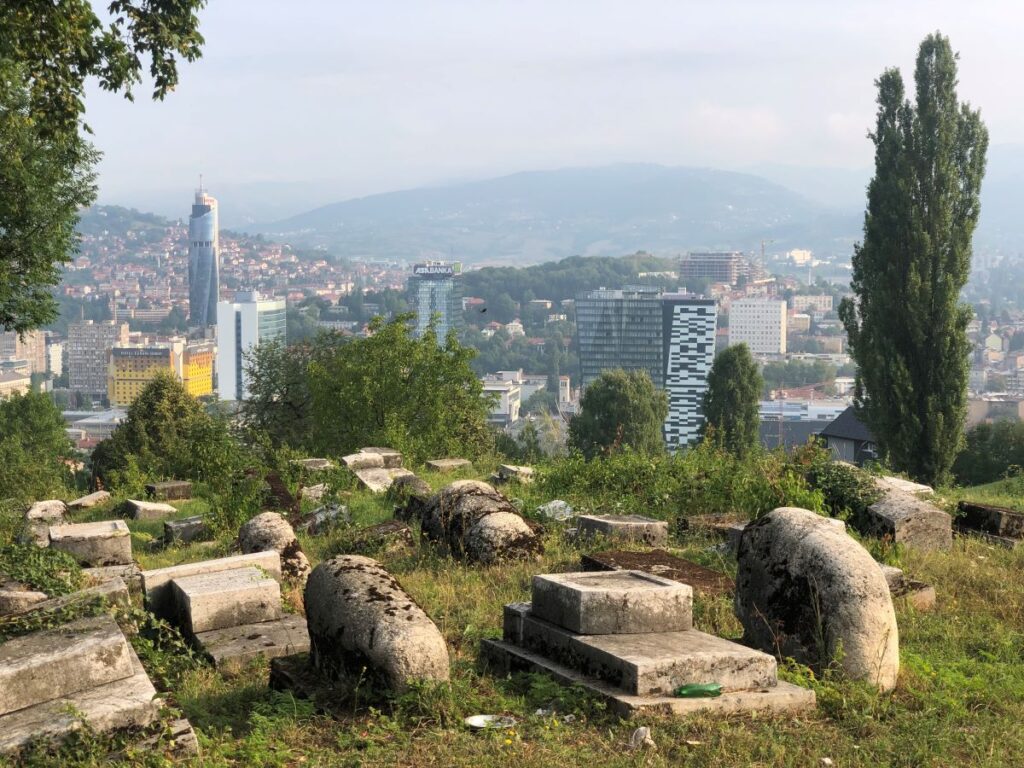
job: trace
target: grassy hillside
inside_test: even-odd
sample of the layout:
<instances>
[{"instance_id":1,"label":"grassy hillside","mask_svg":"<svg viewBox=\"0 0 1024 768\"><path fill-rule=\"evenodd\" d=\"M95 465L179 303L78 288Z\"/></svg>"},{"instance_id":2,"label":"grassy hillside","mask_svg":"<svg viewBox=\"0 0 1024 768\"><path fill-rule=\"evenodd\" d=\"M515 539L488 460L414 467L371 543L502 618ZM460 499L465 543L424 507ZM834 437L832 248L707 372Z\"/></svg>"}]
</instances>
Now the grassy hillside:
<instances>
[{"instance_id":1,"label":"grassy hillside","mask_svg":"<svg viewBox=\"0 0 1024 768\"><path fill-rule=\"evenodd\" d=\"M172 644L146 658L152 675L165 680L171 702L189 718L199 734L203 753L195 765L212 766L549 766L818 766L825 757L838 766L1004 766L1024 764L1024 733L1019 726L1024 707L1024 552L1010 552L958 537L950 553L917 554L868 543L875 553L938 589L938 607L931 614L898 603L902 667L899 686L892 695L881 696L832 672L818 678L805 668L789 664L784 678L817 690L818 710L796 717L695 717L680 719L646 715L627 722L610 715L581 692L563 688L542 676L495 677L477 667L478 640L501 635L502 604L528 598L530 577L539 572L576 570L584 547L565 543L559 525L551 525L546 537L547 551L541 561L484 568L441 559L426 546L409 553L381 556L384 563L441 628L449 644L453 666L451 686L423 687L390 702L343 704L337 718L316 713L309 703L267 689L267 666L261 662L228 679L205 664L183 658ZM213 557L229 552L230 541L165 550L151 548L161 524L131 522L135 554L144 568ZM119 742L85 736L58 756L38 755L34 765L105 765ZM694 619L699 629L734 639L741 633L728 598L697 599ZM690 536L673 540L673 552L728 572L736 565L709 540ZM347 501L358 526L389 519L392 511L381 498L355 491ZM462 717L480 713L511 714L520 721L512 732L472 734L461 725ZM344 550L347 533L342 530L320 537L300 537L313 563ZM630 735L639 724L650 727L658 749L635 752L627 748ZM163 758L155 751L119 753L125 765L161 765ZM513 490L529 510L548 499L535 486ZM203 501L181 503L182 515L203 512ZM423 474L435 489L455 478ZM109 517L110 508L90 511L90 519ZM488 467L479 466L467 476L485 477ZM553 707L555 715L534 714Z\"/></svg>"}]
</instances>

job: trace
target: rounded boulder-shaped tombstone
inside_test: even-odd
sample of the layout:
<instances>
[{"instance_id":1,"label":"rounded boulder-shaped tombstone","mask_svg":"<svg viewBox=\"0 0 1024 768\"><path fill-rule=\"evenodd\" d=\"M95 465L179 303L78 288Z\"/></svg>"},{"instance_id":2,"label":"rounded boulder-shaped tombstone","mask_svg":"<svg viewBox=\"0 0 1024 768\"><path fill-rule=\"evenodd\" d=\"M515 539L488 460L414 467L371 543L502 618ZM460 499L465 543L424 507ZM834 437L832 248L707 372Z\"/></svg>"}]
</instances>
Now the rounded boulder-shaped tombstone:
<instances>
[{"instance_id":1,"label":"rounded boulder-shaped tombstone","mask_svg":"<svg viewBox=\"0 0 1024 768\"><path fill-rule=\"evenodd\" d=\"M299 543L292 527L279 513L265 512L254 517L240 527L238 538L239 545L244 554L274 550L281 555L282 570L286 575L297 578L306 578L310 571L310 564Z\"/></svg>"},{"instance_id":2,"label":"rounded boulder-shaped tombstone","mask_svg":"<svg viewBox=\"0 0 1024 768\"><path fill-rule=\"evenodd\" d=\"M377 560L355 555L343 555L321 563L312 571L305 588L305 605L312 663L323 674L334 681L357 680L367 671L392 690L404 691L412 680L449 680L449 656L445 640L434 623Z\"/></svg>"},{"instance_id":3,"label":"rounded boulder-shaped tombstone","mask_svg":"<svg viewBox=\"0 0 1024 768\"><path fill-rule=\"evenodd\" d=\"M885 692L895 687L899 669L898 629L886 577L868 552L841 529L811 511L789 507L776 509L745 527L739 543L735 598L735 611L745 630L745 639L763 650L788 656L817 668L837 658L849 678L869 681Z\"/></svg>"},{"instance_id":4,"label":"rounded boulder-shaped tombstone","mask_svg":"<svg viewBox=\"0 0 1024 768\"><path fill-rule=\"evenodd\" d=\"M386 499L395 505L395 515L398 519L406 521L421 519L425 508L433 492L430 486L421 478L413 474L396 477L386 492Z\"/></svg>"}]
</instances>

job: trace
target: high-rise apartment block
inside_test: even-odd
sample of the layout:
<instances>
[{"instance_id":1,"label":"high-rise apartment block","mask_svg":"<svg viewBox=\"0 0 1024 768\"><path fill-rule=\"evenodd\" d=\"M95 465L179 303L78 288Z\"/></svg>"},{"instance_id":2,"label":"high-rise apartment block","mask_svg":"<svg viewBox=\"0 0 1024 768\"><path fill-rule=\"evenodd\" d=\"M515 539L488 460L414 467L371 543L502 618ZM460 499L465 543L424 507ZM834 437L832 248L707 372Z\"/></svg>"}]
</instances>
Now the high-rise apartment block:
<instances>
[{"instance_id":1,"label":"high-rise apartment block","mask_svg":"<svg viewBox=\"0 0 1024 768\"><path fill-rule=\"evenodd\" d=\"M70 390L98 396L106 396L108 389L108 354L115 345L126 345L129 340L129 327L127 323L102 322L85 321L70 324L68 328L67 351L68 377Z\"/></svg>"},{"instance_id":2,"label":"high-rise apartment block","mask_svg":"<svg viewBox=\"0 0 1024 768\"><path fill-rule=\"evenodd\" d=\"M668 392L669 412L664 425L664 434L669 450L681 449L696 439L703 421L702 403L707 384L707 376L714 358L717 309L715 301L682 294L662 294L655 288L628 288L621 290L600 290L587 292L576 298L577 345L584 388L604 371L616 368L647 371L655 386Z\"/></svg>"},{"instance_id":3,"label":"high-rise apartment block","mask_svg":"<svg viewBox=\"0 0 1024 768\"><path fill-rule=\"evenodd\" d=\"M248 396L248 383L244 368L244 355L259 343L274 340L286 341L286 301L282 299L262 299L258 292L238 292L234 302L220 302L217 306L217 336L218 340L217 371L219 398L224 401L242 401Z\"/></svg>"},{"instance_id":4,"label":"high-rise apartment block","mask_svg":"<svg viewBox=\"0 0 1024 768\"><path fill-rule=\"evenodd\" d=\"M45 333L40 330L33 330L20 334L14 331L0 332L0 361L16 364L30 374L45 373L47 369L46 354L46 340Z\"/></svg>"},{"instance_id":5,"label":"high-rise apartment block","mask_svg":"<svg viewBox=\"0 0 1024 768\"><path fill-rule=\"evenodd\" d=\"M694 252L682 256L680 260L679 278L685 283L697 280L713 283L725 283L736 286L741 276L749 276L749 265L740 252Z\"/></svg>"},{"instance_id":6,"label":"high-rise apartment block","mask_svg":"<svg viewBox=\"0 0 1024 768\"><path fill-rule=\"evenodd\" d=\"M717 303L713 300L696 298L686 295L668 294L663 297L663 324L664 386L669 402L669 412L664 425L664 436L668 448L673 451L691 444L698 438L703 422L703 400L707 387L708 376L714 359L717 321Z\"/></svg>"},{"instance_id":7,"label":"high-rise apartment block","mask_svg":"<svg viewBox=\"0 0 1024 768\"><path fill-rule=\"evenodd\" d=\"M111 406L128 406L159 373L168 373L181 382L189 393L195 397L213 394L213 371L215 355L215 345L211 342L188 343L182 337L167 341L144 344L132 344L113 347L110 352L108 370L108 399Z\"/></svg>"},{"instance_id":8,"label":"high-rise apartment block","mask_svg":"<svg viewBox=\"0 0 1024 768\"><path fill-rule=\"evenodd\" d=\"M219 296L219 233L217 200L200 189L196 193L189 222L189 256L188 265L190 314L189 321L191 325L201 327L213 325L216 319Z\"/></svg>"},{"instance_id":9,"label":"high-rise apartment block","mask_svg":"<svg viewBox=\"0 0 1024 768\"><path fill-rule=\"evenodd\" d=\"M462 301L459 280L462 265L458 263L450 264L442 262L427 262L414 265L412 275L409 280L409 291L412 305L416 313L416 324L415 333L418 338L425 333L432 320L436 320L436 335L439 343L444 343L449 331L461 328L462 308Z\"/></svg>"},{"instance_id":10,"label":"high-rise apartment block","mask_svg":"<svg viewBox=\"0 0 1024 768\"><path fill-rule=\"evenodd\" d=\"M762 355L778 355L786 353L787 321L786 302L782 300L759 298L748 298L732 302L729 313L729 344L746 343L752 353Z\"/></svg>"},{"instance_id":11,"label":"high-rise apartment block","mask_svg":"<svg viewBox=\"0 0 1024 768\"><path fill-rule=\"evenodd\" d=\"M833 310L833 296L829 294L821 294L819 295L796 295L792 297L791 304L791 308L798 312L806 312L810 311L824 313L829 312Z\"/></svg>"}]
</instances>

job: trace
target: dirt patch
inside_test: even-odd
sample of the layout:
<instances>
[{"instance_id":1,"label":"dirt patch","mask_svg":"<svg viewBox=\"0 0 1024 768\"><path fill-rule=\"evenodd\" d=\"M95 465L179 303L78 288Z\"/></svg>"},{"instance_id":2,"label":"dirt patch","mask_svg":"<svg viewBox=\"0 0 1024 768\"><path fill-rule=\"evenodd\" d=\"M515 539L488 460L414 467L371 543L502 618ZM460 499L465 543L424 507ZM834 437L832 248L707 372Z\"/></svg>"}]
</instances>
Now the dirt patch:
<instances>
[{"instance_id":1,"label":"dirt patch","mask_svg":"<svg viewBox=\"0 0 1024 768\"><path fill-rule=\"evenodd\" d=\"M589 571L635 570L675 580L690 585L696 593L712 596L733 593L735 586L734 581L728 576L687 560L674 556L663 550L633 551L613 550L589 554L581 556L581 568Z\"/></svg>"}]
</instances>

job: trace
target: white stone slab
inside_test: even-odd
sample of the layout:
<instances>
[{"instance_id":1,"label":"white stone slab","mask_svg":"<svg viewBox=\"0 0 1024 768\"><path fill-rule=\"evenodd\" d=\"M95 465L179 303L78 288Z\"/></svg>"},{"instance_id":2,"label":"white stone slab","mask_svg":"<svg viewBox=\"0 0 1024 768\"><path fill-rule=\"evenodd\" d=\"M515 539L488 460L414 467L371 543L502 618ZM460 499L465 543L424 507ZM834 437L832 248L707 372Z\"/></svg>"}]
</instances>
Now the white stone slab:
<instances>
[{"instance_id":1,"label":"white stone slab","mask_svg":"<svg viewBox=\"0 0 1024 768\"><path fill-rule=\"evenodd\" d=\"M280 615L281 598L280 585L255 567L178 577L172 581L182 627L193 635L240 625L277 620Z\"/></svg>"},{"instance_id":2,"label":"white stone slab","mask_svg":"<svg viewBox=\"0 0 1024 768\"><path fill-rule=\"evenodd\" d=\"M668 522L637 515L580 515L577 520L580 537L602 535L612 540L639 542L651 546L665 546L668 541Z\"/></svg>"},{"instance_id":3,"label":"white stone slab","mask_svg":"<svg viewBox=\"0 0 1024 768\"><path fill-rule=\"evenodd\" d=\"M95 567L113 565L128 565L133 563L130 532L124 520L109 520L107 521L51 526L49 530L50 546L69 553L77 559L82 566Z\"/></svg>"},{"instance_id":4,"label":"white stone slab","mask_svg":"<svg viewBox=\"0 0 1024 768\"><path fill-rule=\"evenodd\" d=\"M609 634L682 631L692 628L692 587L673 580L638 571L617 571L535 575L532 584L532 614L571 631L583 634Z\"/></svg>"},{"instance_id":5,"label":"white stone slab","mask_svg":"<svg viewBox=\"0 0 1024 768\"><path fill-rule=\"evenodd\" d=\"M0 645L0 714L5 714L104 684L129 677L134 673L128 643L115 621L107 615L78 621L56 628L14 638Z\"/></svg>"},{"instance_id":6,"label":"white stone slab","mask_svg":"<svg viewBox=\"0 0 1024 768\"><path fill-rule=\"evenodd\" d=\"M277 580L281 580L281 564L279 552L269 551L209 560L205 560L141 572L146 607L160 618L176 619L176 605L170 582L175 579L202 573L211 573L255 566Z\"/></svg>"},{"instance_id":7,"label":"white stone slab","mask_svg":"<svg viewBox=\"0 0 1024 768\"><path fill-rule=\"evenodd\" d=\"M68 508L71 510L90 508L107 502L111 497L109 492L105 491L98 491L76 499L68 504Z\"/></svg>"},{"instance_id":8,"label":"white stone slab","mask_svg":"<svg viewBox=\"0 0 1024 768\"><path fill-rule=\"evenodd\" d=\"M170 515L177 514L178 510L173 506L169 504L161 502L154 502L138 500L127 500L126 503L132 518L136 520L153 520L162 519Z\"/></svg>"}]
</instances>

